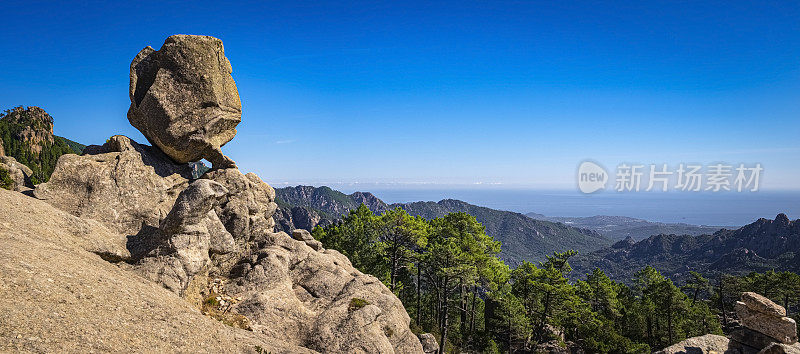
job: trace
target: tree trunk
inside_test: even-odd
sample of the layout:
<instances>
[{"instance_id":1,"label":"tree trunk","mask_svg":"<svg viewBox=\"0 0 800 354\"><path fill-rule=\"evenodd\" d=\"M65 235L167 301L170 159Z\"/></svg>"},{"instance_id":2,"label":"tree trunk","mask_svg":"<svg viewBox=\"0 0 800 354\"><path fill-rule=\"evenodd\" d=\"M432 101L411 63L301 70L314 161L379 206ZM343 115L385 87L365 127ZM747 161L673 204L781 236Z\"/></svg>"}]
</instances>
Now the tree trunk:
<instances>
[{"instance_id":1,"label":"tree trunk","mask_svg":"<svg viewBox=\"0 0 800 354\"><path fill-rule=\"evenodd\" d=\"M668 331L668 341L669 341L668 345L672 345L673 343L673 336L672 309L671 296L670 298L670 303L667 310Z\"/></svg>"},{"instance_id":2,"label":"tree trunk","mask_svg":"<svg viewBox=\"0 0 800 354\"><path fill-rule=\"evenodd\" d=\"M421 269L418 261L417 263L417 296L416 323L419 327L421 319L421 283L422 279L421 274Z\"/></svg>"},{"instance_id":3,"label":"tree trunk","mask_svg":"<svg viewBox=\"0 0 800 354\"><path fill-rule=\"evenodd\" d=\"M724 294L723 287L723 280L722 276L718 276L718 291L719 303L722 314L723 322L723 327L727 327L728 324L726 311L725 308Z\"/></svg>"},{"instance_id":4,"label":"tree trunk","mask_svg":"<svg viewBox=\"0 0 800 354\"><path fill-rule=\"evenodd\" d=\"M449 277L445 276L444 282L443 293L443 297L444 303L442 307L443 317L441 324L440 329L441 336L439 345L440 345L438 353L440 354L444 353L444 350L446 345L449 314L449 303L448 299L449 295Z\"/></svg>"},{"instance_id":5,"label":"tree trunk","mask_svg":"<svg viewBox=\"0 0 800 354\"><path fill-rule=\"evenodd\" d=\"M477 291L477 286L473 284L472 301L470 315L471 315L470 320L469 338L471 342L474 334L475 320L476 293Z\"/></svg>"},{"instance_id":6,"label":"tree trunk","mask_svg":"<svg viewBox=\"0 0 800 354\"><path fill-rule=\"evenodd\" d=\"M436 301L434 306L435 308L435 312L434 310L436 321L436 325L440 327L441 327L441 289L437 287L436 290ZM438 280L437 278L437 282L438 284Z\"/></svg>"},{"instance_id":7,"label":"tree trunk","mask_svg":"<svg viewBox=\"0 0 800 354\"><path fill-rule=\"evenodd\" d=\"M544 310L541 317L539 328L539 332L537 335L540 339L544 338L543 337L543 333L548 315L550 310L550 303L551 293L547 292L545 296Z\"/></svg>"},{"instance_id":8,"label":"tree trunk","mask_svg":"<svg viewBox=\"0 0 800 354\"><path fill-rule=\"evenodd\" d=\"M390 282L390 289L394 294L396 286L396 278L398 258L398 246L396 236L393 241L391 249L391 259Z\"/></svg>"},{"instance_id":9,"label":"tree trunk","mask_svg":"<svg viewBox=\"0 0 800 354\"><path fill-rule=\"evenodd\" d=\"M463 283L463 279L460 279L459 291L460 291L459 297L460 303L460 333L462 341L462 346L466 339L467 310L467 302L465 290L465 286Z\"/></svg>"},{"instance_id":10,"label":"tree trunk","mask_svg":"<svg viewBox=\"0 0 800 354\"><path fill-rule=\"evenodd\" d=\"M786 311L786 316L788 317L790 316L788 302L788 294L784 294L784 307Z\"/></svg>"},{"instance_id":11,"label":"tree trunk","mask_svg":"<svg viewBox=\"0 0 800 354\"><path fill-rule=\"evenodd\" d=\"M512 351L512 346L511 348L512 342L512 334L511 319L509 315L508 323L508 327L507 344L508 350L510 354Z\"/></svg>"}]
</instances>

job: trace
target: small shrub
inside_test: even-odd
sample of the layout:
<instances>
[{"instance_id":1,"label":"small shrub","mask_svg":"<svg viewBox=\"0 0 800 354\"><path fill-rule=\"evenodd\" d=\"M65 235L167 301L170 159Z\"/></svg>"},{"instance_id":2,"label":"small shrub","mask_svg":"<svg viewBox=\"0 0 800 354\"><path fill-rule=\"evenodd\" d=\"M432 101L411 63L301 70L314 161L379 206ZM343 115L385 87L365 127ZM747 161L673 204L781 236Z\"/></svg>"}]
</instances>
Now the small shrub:
<instances>
[{"instance_id":1,"label":"small shrub","mask_svg":"<svg viewBox=\"0 0 800 354\"><path fill-rule=\"evenodd\" d=\"M217 299L217 295L212 293L211 295L204 300L204 304L206 305L213 306L218 306L219 304L218 300Z\"/></svg>"},{"instance_id":2,"label":"small shrub","mask_svg":"<svg viewBox=\"0 0 800 354\"><path fill-rule=\"evenodd\" d=\"M2 188L10 190L13 186L13 180L12 180L8 171L2 168L0 168L0 188Z\"/></svg>"},{"instance_id":3,"label":"small shrub","mask_svg":"<svg viewBox=\"0 0 800 354\"><path fill-rule=\"evenodd\" d=\"M349 304L348 310L350 311L354 311L364 307L370 303L365 300L360 298L352 298Z\"/></svg>"}]
</instances>

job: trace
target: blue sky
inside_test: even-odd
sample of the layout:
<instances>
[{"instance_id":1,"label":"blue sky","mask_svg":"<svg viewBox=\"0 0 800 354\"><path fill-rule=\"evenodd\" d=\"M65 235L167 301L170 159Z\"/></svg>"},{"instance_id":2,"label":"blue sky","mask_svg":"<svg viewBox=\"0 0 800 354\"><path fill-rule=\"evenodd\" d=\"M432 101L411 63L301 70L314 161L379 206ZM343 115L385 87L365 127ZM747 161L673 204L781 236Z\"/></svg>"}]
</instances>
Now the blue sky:
<instances>
[{"instance_id":1,"label":"blue sky","mask_svg":"<svg viewBox=\"0 0 800 354\"><path fill-rule=\"evenodd\" d=\"M573 188L577 164L588 158L612 167L621 162L660 163L700 162L761 163L764 167L763 188L800 190L800 2L770 2L560 2L495 1L479 2L259 2L230 4L223 2L60 3L3 1L0 10L5 15L0 36L0 108L38 104L56 118L56 134L91 145L119 133L143 142L145 138L127 123L129 62L144 45L159 48L167 36L178 33L211 35L223 39L243 104L243 118L237 137L222 149L245 171L254 171L271 184L399 183L448 185L484 183L537 188Z\"/></svg>"}]
</instances>

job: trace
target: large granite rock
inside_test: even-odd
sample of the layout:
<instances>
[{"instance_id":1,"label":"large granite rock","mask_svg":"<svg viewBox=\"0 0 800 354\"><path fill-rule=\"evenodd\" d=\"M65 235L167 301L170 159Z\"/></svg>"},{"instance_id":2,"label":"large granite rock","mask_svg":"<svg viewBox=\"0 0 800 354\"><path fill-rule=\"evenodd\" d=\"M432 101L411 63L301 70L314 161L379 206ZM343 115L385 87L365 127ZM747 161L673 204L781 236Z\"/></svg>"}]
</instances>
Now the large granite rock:
<instances>
[{"instance_id":1,"label":"large granite rock","mask_svg":"<svg viewBox=\"0 0 800 354\"><path fill-rule=\"evenodd\" d=\"M439 346L436 340L434 335L430 333L425 333L418 335L425 354L431 354L438 353L439 349Z\"/></svg>"},{"instance_id":2,"label":"large granite rock","mask_svg":"<svg viewBox=\"0 0 800 354\"><path fill-rule=\"evenodd\" d=\"M782 317L786 316L786 312L785 308L777 304L765 297L754 292L744 292L741 296L741 301L751 310L760 313L776 317Z\"/></svg>"},{"instance_id":3,"label":"large granite rock","mask_svg":"<svg viewBox=\"0 0 800 354\"><path fill-rule=\"evenodd\" d=\"M759 354L800 354L800 344L797 343L790 345L782 343L773 343L758 353Z\"/></svg>"},{"instance_id":4,"label":"large granite rock","mask_svg":"<svg viewBox=\"0 0 800 354\"><path fill-rule=\"evenodd\" d=\"M236 126L241 122L241 104L235 83L231 75L233 67L225 56L222 41L210 36L174 35L167 38L158 52L149 46L141 50L132 61L130 68L130 87L129 92L131 104L128 114L129 122L152 142L179 164L205 159L212 163L215 168L234 166L234 162L222 154L220 148L236 135Z\"/></svg>"},{"instance_id":5,"label":"large granite rock","mask_svg":"<svg viewBox=\"0 0 800 354\"><path fill-rule=\"evenodd\" d=\"M772 313L768 314L759 311L762 307L754 307L751 302L736 301L735 310L743 326L768 336L774 338L783 343L790 344L797 342L796 323L792 318L777 316ZM743 296L742 300L746 300Z\"/></svg>"},{"instance_id":6,"label":"large granite rock","mask_svg":"<svg viewBox=\"0 0 800 354\"><path fill-rule=\"evenodd\" d=\"M9 189L16 191L23 191L28 190L33 187L30 178L33 173L31 169L23 164L16 161L13 157L0 155L0 169L7 171L12 183Z\"/></svg>"},{"instance_id":7,"label":"large granite rock","mask_svg":"<svg viewBox=\"0 0 800 354\"><path fill-rule=\"evenodd\" d=\"M656 352L659 354L681 354L685 353L690 354L713 353L738 354L741 353L740 349L730 346L730 340L724 336L711 334L690 338Z\"/></svg>"},{"instance_id":8,"label":"large granite rock","mask_svg":"<svg viewBox=\"0 0 800 354\"><path fill-rule=\"evenodd\" d=\"M125 235L137 235L144 236L157 230L162 219L169 213L178 195L188 184L191 172L187 165L178 165L173 162L158 149L139 144L124 136L112 136L103 146L87 146L82 156L70 154L61 156L49 181L39 185L34 191L34 196L76 216L96 220Z\"/></svg>"},{"instance_id":9,"label":"large granite rock","mask_svg":"<svg viewBox=\"0 0 800 354\"><path fill-rule=\"evenodd\" d=\"M410 319L401 302L375 277L364 274L353 268L348 259L339 252L332 250L316 251L303 241L293 239L284 233L271 233L256 247L258 251L245 258L233 268L231 275L234 279L227 289L232 296L243 299L234 309L248 318L254 330L277 338L286 338L289 343L324 352L401 353L423 353L419 339L409 329Z\"/></svg>"},{"instance_id":10,"label":"large granite rock","mask_svg":"<svg viewBox=\"0 0 800 354\"><path fill-rule=\"evenodd\" d=\"M252 252L251 248L267 234L274 230L274 222L272 216L277 208L274 189L253 173L244 174L234 168L212 170L204 174L202 178L214 181L224 186L229 191L214 208L217 215L235 240L238 252L227 255L219 255L213 259L220 273L225 273L243 256Z\"/></svg>"},{"instance_id":11,"label":"large granite rock","mask_svg":"<svg viewBox=\"0 0 800 354\"><path fill-rule=\"evenodd\" d=\"M235 251L236 246L232 237L227 231L214 210L219 199L227 195L228 190L220 184L209 180L197 180L180 194L168 216L161 222L160 229L163 239L160 245L141 261L137 268L145 277L156 282L177 293L182 295L195 275L199 273L208 272L211 262L210 256L214 254L225 254Z\"/></svg>"},{"instance_id":12,"label":"large granite rock","mask_svg":"<svg viewBox=\"0 0 800 354\"><path fill-rule=\"evenodd\" d=\"M0 260L0 297L6 302L0 308L0 353L101 353L120 352L143 353L311 353L309 349L286 344L283 339L234 328L201 314L186 301L166 289L98 256L102 253L124 256L125 238L97 223L72 216L48 204L16 192L0 190Z\"/></svg>"}]
</instances>

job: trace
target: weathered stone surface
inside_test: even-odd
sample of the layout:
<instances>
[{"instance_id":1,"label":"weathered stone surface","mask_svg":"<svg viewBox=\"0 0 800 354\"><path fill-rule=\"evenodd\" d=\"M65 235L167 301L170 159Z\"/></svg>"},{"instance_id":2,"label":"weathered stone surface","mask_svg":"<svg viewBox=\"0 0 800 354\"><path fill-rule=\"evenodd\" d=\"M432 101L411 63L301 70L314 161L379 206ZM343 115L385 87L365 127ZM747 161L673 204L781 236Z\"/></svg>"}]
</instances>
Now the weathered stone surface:
<instances>
[{"instance_id":1,"label":"weathered stone surface","mask_svg":"<svg viewBox=\"0 0 800 354\"><path fill-rule=\"evenodd\" d=\"M735 309L738 316L744 326L751 329L776 339L787 344L792 344L797 342L796 324L793 319L786 317L779 317L758 312L752 310L743 302L737 301L735 305Z\"/></svg>"},{"instance_id":2,"label":"weathered stone surface","mask_svg":"<svg viewBox=\"0 0 800 354\"><path fill-rule=\"evenodd\" d=\"M762 295L752 292L744 292L741 296L741 300L750 310L761 313L778 317L786 316L786 312L785 308L775 303Z\"/></svg>"},{"instance_id":3,"label":"weathered stone surface","mask_svg":"<svg viewBox=\"0 0 800 354\"><path fill-rule=\"evenodd\" d=\"M235 240L239 252L226 256L219 256L214 259L216 266L224 273L238 261L240 257L251 252L250 247L256 242L274 229L274 221L271 217L278 205L274 203L275 194L274 189L264 182L254 173L243 174L236 168L210 170L201 177L217 182L227 188L229 192L214 208L220 219Z\"/></svg>"},{"instance_id":4,"label":"weathered stone surface","mask_svg":"<svg viewBox=\"0 0 800 354\"><path fill-rule=\"evenodd\" d=\"M739 354L739 350L730 346L730 340L723 336L711 334L690 338L656 352L660 354L672 354L685 353L689 354L712 353Z\"/></svg>"},{"instance_id":5,"label":"weathered stone surface","mask_svg":"<svg viewBox=\"0 0 800 354\"><path fill-rule=\"evenodd\" d=\"M179 164L205 159L211 162L216 169L235 166L232 160L223 155L219 148L235 137L237 125L241 122L241 104L235 83L231 75L233 67L225 56L222 41L210 36L174 35L167 38L158 52L148 46L137 54L130 65L130 95L131 105L127 115L130 123L152 142Z\"/></svg>"},{"instance_id":6,"label":"weathered stone surface","mask_svg":"<svg viewBox=\"0 0 800 354\"><path fill-rule=\"evenodd\" d=\"M136 268L147 278L161 284L168 289L182 295L194 276L199 273L207 273L211 264L210 255L228 253L234 251L236 246L231 235L227 232L213 209L218 200L227 194L228 190L220 184L209 180L197 180L180 194L168 216L161 222L160 229L163 239L161 244L139 263Z\"/></svg>"},{"instance_id":7,"label":"weathered stone surface","mask_svg":"<svg viewBox=\"0 0 800 354\"><path fill-rule=\"evenodd\" d=\"M434 335L430 333L424 333L419 335L419 337L424 353L429 354L438 353L439 347Z\"/></svg>"},{"instance_id":8,"label":"weathered stone surface","mask_svg":"<svg viewBox=\"0 0 800 354\"><path fill-rule=\"evenodd\" d=\"M800 344L796 343L791 345L780 343L774 343L769 346L758 353L759 354L800 354Z\"/></svg>"},{"instance_id":9,"label":"weathered stone surface","mask_svg":"<svg viewBox=\"0 0 800 354\"><path fill-rule=\"evenodd\" d=\"M6 303L0 307L0 353L95 353L122 352L255 353L257 347L272 353L307 353L311 351L301 347L288 345L280 338L269 338L264 335L230 327L203 315L173 293L97 256L98 250L103 249L107 252L123 252L124 237L115 234L98 223L79 219L42 202L19 193L0 190L0 256L0 296Z\"/></svg>"},{"instance_id":10,"label":"weathered stone surface","mask_svg":"<svg viewBox=\"0 0 800 354\"><path fill-rule=\"evenodd\" d=\"M96 220L125 235L147 234L157 229L161 221L171 209L177 196L188 184L191 172L187 165L176 165L158 149L137 143L124 136L112 136L103 146L88 146L82 156L70 154L61 156L49 182L38 185L34 192L34 196L76 216Z\"/></svg>"},{"instance_id":11,"label":"weathered stone surface","mask_svg":"<svg viewBox=\"0 0 800 354\"><path fill-rule=\"evenodd\" d=\"M322 243L314 239L312 235L305 229L297 229L292 231L292 237L296 240L302 241L313 249L317 251L323 250Z\"/></svg>"},{"instance_id":12,"label":"weathered stone surface","mask_svg":"<svg viewBox=\"0 0 800 354\"><path fill-rule=\"evenodd\" d=\"M80 219L65 212L54 208L48 204L25 195L0 189L0 203L3 207L0 217L0 233L28 233L32 230L47 229L57 230L59 238L53 238L54 243L69 242L74 246L95 254L109 261L121 261L130 259L130 253L126 248L126 238L122 235L113 231L96 221Z\"/></svg>"},{"instance_id":13,"label":"weathered stone surface","mask_svg":"<svg viewBox=\"0 0 800 354\"><path fill-rule=\"evenodd\" d=\"M11 190L20 191L28 190L33 187L30 178L33 174L32 170L23 164L19 163L13 157L0 155L0 168L7 171L12 181L13 185L11 186Z\"/></svg>"},{"instance_id":14,"label":"weathered stone surface","mask_svg":"<svg viewBox=\"0 0 800 354\"><path fill-rule=\"evenodd\" d=\"M339 352L422 353L422 347L419 340L409 329L410 320L401 302L377 279L356 270L342 254L332 250L316 251L302 241L294 240L283 232L268 234L265 240L256 247L258 251L238 264L232 269L233 283L227 290L244 299L236 305L236 311L250 318L253 330L279 338L286 338L289 343L325 352Z\"/></svg>"}]
</instances>

